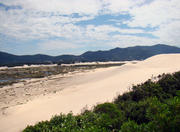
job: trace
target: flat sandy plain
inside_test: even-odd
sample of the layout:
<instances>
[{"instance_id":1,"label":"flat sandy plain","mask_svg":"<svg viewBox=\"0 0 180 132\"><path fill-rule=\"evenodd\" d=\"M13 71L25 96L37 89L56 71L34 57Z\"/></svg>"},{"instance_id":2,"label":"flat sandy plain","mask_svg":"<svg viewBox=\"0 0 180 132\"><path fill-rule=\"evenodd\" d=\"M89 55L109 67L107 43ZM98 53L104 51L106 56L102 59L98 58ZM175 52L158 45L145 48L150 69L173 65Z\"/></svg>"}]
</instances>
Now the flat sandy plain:
<instances>
[{"instance_id":1,"label":"flat sandy plain","mask_svg":"<svg viewBox=\"0 0 180 132\"><path fill-rule=\"evenodd\" d=\"M6 86L0 89L0 132L19 132L23 130L28 124L31 125L43 120L48 120L54 115L61 113L67 113L71 111L75 114L80 113L85 107L90 109L98 103L107 102L111 101L119 94L129 91L132 85L142 83L148 79L152 79L156 80L156 76L163 73L172 73L180 70L180 54L163 54L161 55L154 56L143 61L139 61L136 63L128 62L127 61L125 65L121 66L106 68L102 68L80 73L71 73L64 75L57 75L45 78L39 79L32 79L22 83L13 84L12 86Z\"/></svg>"}]
</instances>

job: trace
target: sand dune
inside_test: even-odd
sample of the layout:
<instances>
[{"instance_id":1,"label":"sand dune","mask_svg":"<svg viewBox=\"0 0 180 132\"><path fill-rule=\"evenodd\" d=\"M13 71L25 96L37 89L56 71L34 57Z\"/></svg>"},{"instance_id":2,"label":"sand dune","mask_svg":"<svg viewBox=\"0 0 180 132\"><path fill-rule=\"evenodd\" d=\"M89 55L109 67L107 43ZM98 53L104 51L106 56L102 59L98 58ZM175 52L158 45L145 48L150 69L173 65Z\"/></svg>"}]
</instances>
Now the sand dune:
<instances>
[{"instance_id":1,"label":"sand dune","mask_svg":"<svg viewBox=\"0 0 180 132\"><path fill-rule=\"evenodd\" d=\"M128 91L132 84L136 84L141 83L145 81L153 76L156 76L163 73L171 73L180 70L180 54L165 54L161 55L154 56L144 61L137 62L136 64L130 63L130 62L122 66L116 67L98 69L94 71L78 74L72 76L65 79L64 83L59 85L49 84L48 87L55 87L60 86L64 88L61 92L53 93L43 96L41 96L25 104L13 106L6 109L5 115L1 115L0 120L0 132L16 132L20 131L29 124L34 124L39 121L46 120L50 119L52 115L58 114L62 112L62 113L66 113L70 111L76 114L81 112L82 108L86 106L90 108L95 104L113 100L116 95ZM38 88L44 88L48 86L44 85L41 85L43 86Z\"/></svg>"}]
</instances>

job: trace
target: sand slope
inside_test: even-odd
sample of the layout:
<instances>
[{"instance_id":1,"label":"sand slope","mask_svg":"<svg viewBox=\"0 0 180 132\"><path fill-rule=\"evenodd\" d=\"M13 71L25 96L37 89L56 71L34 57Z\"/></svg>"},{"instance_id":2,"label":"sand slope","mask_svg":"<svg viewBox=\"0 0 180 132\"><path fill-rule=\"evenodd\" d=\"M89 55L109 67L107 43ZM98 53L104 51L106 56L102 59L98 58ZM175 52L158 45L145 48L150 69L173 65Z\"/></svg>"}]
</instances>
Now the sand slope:
<instances>
[{"instance_id":1,"label":"sand slope","mask_svg":"<svg viewBox=\"0 0 180 132\"><path fill-rule=\"evenodd\" d=\"M87 105L90 109L95 104L107 101L112 101L117 94L121 94L126 91L128 91L132 84L142 83L148 79L163 73L171 73L180 70L180 54L164 54L155 56L154 56L144 61L139 62L135 64L129 63L119 67L115 67L109 68L98 69L93 72L82 73L73 76L65 81L66 85L62 84L64 88L62 91L37 98L25 104L14 106L7 109L5 115L1 115L0 120L0 132L17 132L22 130L28 124L33 124L39 121L44 120L50 119L51 116L57 114L61 112L66 113L73 110L73 113L80 113L83 107Z\"/></svg>"}]
</instances>

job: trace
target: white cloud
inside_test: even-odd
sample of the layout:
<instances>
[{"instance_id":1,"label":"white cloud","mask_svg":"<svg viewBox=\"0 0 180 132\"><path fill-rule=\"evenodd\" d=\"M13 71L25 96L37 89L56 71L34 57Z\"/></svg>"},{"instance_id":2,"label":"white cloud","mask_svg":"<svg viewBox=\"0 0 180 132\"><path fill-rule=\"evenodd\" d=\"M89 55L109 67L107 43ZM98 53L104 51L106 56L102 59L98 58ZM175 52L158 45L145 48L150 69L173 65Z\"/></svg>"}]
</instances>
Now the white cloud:
<instances>
[{"instance_id":1,"label":"white cloud","mask_svg":"<svg viewBox=\"0 0 180 132\"><path fill-rule=\"evenodd\" d=\"M127 14L132 8L137 7L138 7L145 4L149 1L151 0L103 0L104 5L107 5L105 6L106 12L107 12L115 14L118 13L118 14L122 13L126 13Z\"/></svg>"},{"instance_id":2,"label":"white cloud","mask_svg":"<svg viewBox=\"0 0 180 132\"><path fill-rule=\"evenodd\" d=\"M128 33L143 33L143 30L137 29L123 29L119 28L109 25L102 25L98 26L88 25L84 27L74 25L74 23L81 21L93 19L95 17L93 16L84 16L76 18L69 16L55 15L51 15L51 13L43 12L38 12L22 10L10 10L8 11L4 11L0 12L0 18L2 18L2 21L0 21L0 32L7 35L14 37L18 39L26 40L31 39L43 39L51 37L62 37L74 40L75 39L96 39L98 40L109 39L109 33L113 32Z\"/></svg>"},{"instance_id":3,"label":"white cloud","mask_svg":"<svg viewBox=\"0 0 180 132\"><path fill-rule=\"evenodd\" d=\"M60 40L51 40L49 41L38 43L39 50L47 51L56 50L62 50L69 49L78 48L81 46L71 43L72 42L68 42Z\"/></svg>"},{"instance_id":4,"label":"white cloud","mask_svg":"<svg viewBox=\"0 0 180 132\"><path fill-rule=\"evenodd\" d=\"M176 20L180 20L180 1L178 0L156 0L151 3L150 4L139 7L136 7L131 10L129 10L129 13L133 16L133 20L128 22L128 23L129 26L138 27L136 26L145 27L149 26L154 27L159 26L162 24L167 24L172 21Z\"/></svg>"},{"instance_id":5,"label":"white cloud","mask_svg":"<svg viewBox=\"0 0 180 132\"><path fill-rule=\"evenodd\" d=\"M109 45L123 46L152 44L159 43L176 44L176 45L180 43L179 35L180 33L180 0L45 0L1 0L1 2L9 6L14 5L18 5L22 7L22 9L6 10L0 10L0 33L9 37L15 38L18 40L47 40L47 43L42 43L38 46L44 46L44 50L52 47L52 49L58 47L60 50L60 47L69 48L74 46L78 47L79 43L89 43L93 42L94 43L102 41L102 46L105 40ZM111 25L106 24L102 22L102 24L97 26L91 24L87 25L76 25L75 23L93 19L99 16L105 14L112 15L127 14L132 17L131 20L127 20L123 19L123 21L114 18L109 20L113 23L115 23L120 26L123 24L126 24L132 28L122 28ZM134 34L143 34L148 33L153 35L157 37L156 39L145 37L139 37ZM63 38L69 42L61 40L62 41L49 41L48 42L49 38ZM156 27L156 30L150 32L142 29L148 27ZM72 15L77 12L79 15L77 18Z\"/></svg>"},{"instance_id":6,"label":"white cloud","mask_svg":"<svg viewBox=\"0 0 180 132\"><path fill-rule=\"evenodd\" d=\"M156 27L156 30L152 32L146 32L151 34L158 38L155 42L152 38L148 40L146 39L148 38L142 38L142 37L139 39L145 40L144 42L139 40L138 41L139 37L132 39L127 38L126 40L127 44L130 39L132 44L133 43L141 44L154 43L161 43L172 44L180 46L180 36L179 38L180 30L180 26L179 28L180 22L180 1L178 0L138 0L117 1L115 0L104 0L110 5L106 6L110 12L111 13L117 14L123 12L132 16L132 19L127 21L123 21L123 24L128 24L128 26L133 27L140 27L145 28L149 27L153 28ZM123 36L118 36L123 39L125 37ZM118 24L122 24L117 22L117 26Z\"/></svg>"},{"instance_id":7,"label":"white cloud","mask_svg":"<svg viewBox=\"0 0 180 132\"><path fill-rule=\"evenodd\" d=\"M144 31L139 29L124 29L116 27L109 25L102 25L98 26L88 25L85 32L87 33L83 34L87 38L95 40L108 40L112 39L112 35L110 35L110 33L114 33L129 34L144 33Z\"/></svg>"},{"instance_id":8,"label":"white cloud","mask_svg":"<svg viewBox=\"0 0 180 132\"><path fill-rule=\"evenodd\" d=\"M2 0L2 2L8 5L21 5L24 9L28 10L32 10L46 12L51 12L65 14L79 13L80 14L92 14L96 15L101 7L101 5L100 0Z\"/></svg>"},{"instance_id":9,"label":"white cloud","mask_svg":"<svg viewBox=\"0 0 180 132\"><path fill-rule=\"evenodd\" d=\"M30 15L26 15L24 12L22 13L19 11L13 11L15 12L9 11L4 11L0 12L0 18L2 18L0 22L0 33L20 39L26 39L24 40L31 39L41 39L51 37L67 37L76 36L81 28L72 24L75 22L92 19L94 17L88 16L90 17L85 16L78 18L67 17L61 16L57 16L59 17L54 16L48 17L50 16L43 17L43 15L41 14L35 14L35 16L31 14Z\"/></svg>"},{"instance_id":10,"label":"white cloud","mask_svg":"<svg viewBox=\"0 0 180 132\"><path fill-rule=\"evenodd\" d=\"M162 24L158 30L151 33L153 34L161 39L162 42L160 43L174 44L178 44L176 45L180 46L180 22L178 21L173 21L173 22L166 24Z\"/></svg>"},{"instance_id":11,"label":"white cloud","mask_svg":"<svg viewBox=\"0 0 180 132\"><path fill-rule=\"evenodd\" d=\"M1 10L0 15L0 33L19 39L25 40L32 39L42 39L50 37L68 37L75 36L77 35L75 34L81 30L76 27L78 26L72 25L77 22L82 21L93 19L96 14L97 14L100 7L98 0L86 0L88 1L80 0L75 1L65 0L60 0L62 1L56 0L47 1L41 0L2 0L3 3L10 6L15 5L21 6L22 8L23 9L11 10ZM72 15L73 13L77 13L82 16L78 17L73 17Z\"/></svg>"},{"instance_id":12,"label":"white cloud","mask_svg":"<svg viewBox=\"0 0 180 132\"><path fill-rule=\"evenodd\" d=\"M113 40L110 44L116 47L125 47L129 46L144 45L150 45L160 43L160 40L156 39L152 39L151 37L151 39L146 37L140 37L128 35L115 35L112 40Z\"/></svg>"}]
</instances>

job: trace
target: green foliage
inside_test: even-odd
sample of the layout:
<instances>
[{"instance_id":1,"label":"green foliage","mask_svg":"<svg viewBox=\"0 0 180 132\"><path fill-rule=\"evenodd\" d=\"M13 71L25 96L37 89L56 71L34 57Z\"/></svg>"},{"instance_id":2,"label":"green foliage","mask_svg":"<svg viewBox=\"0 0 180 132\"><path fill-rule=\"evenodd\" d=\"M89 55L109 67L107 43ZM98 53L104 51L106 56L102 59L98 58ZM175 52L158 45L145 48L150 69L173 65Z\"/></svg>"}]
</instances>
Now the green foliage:
<instances>
[{"instance_id":1,"label":"green foliage","mask_svg":"<svg viewBox=\"0 0 180 132\"><path fill-rule=\"evenodd\" d=\"M146 109L148 106L148 105L147 101L133 102L135 101L128 101L124 102L120 102L119 105L120 109L125 113L126 120L131 119L129 120L134 120L139 124L148 122L149 120L150 119L146 118L145 113L146 113Z\"/></svg>"},{"instance_id":2,"label":"green foliage","mask_svg":"<svg viewBox=\"0 0 180 132\"><path fill-rule=\"evenodd\" d=\"M100 121L98 122L99 124L97 125L107 128L109 130L114 131L120 129L121 126L125 118L123 112L120 111L122 110L119 110L116 104L110 103L103 103L105 104L101 104L97 105L94 109L94 112L100 114Z\"/></svg>"},{"instance_id":3,"label":"green foliage","mask_svg":"<svg viewBox=\"0 0 180 132\"><path fill-rule=\"evenodd\" d=\"M180 131L180 125L179 127L180 121L180 99L179 97L175 97L170 99L169 100L168 98L167 103L164 103L160 102L157 98L153 98L151 101L150 105L147 110L146 116L150 119L151 127L152 125L154 130L163 132L166 131Z\"/></svg>"},{"instance_id":4,"label":"green foliage","mask_svg":"<svg viewBox=\"0 0 180 132\"><path fill-rule=\"evenodd\" d=\"M113 103L109 103L99 104L91 111L87 110L83 113L75 116L71 113L64 115L62 114L54 116L50 121L46 121L40 122L34 126L27 126L23 132L171 132L179 132L180 130L180 71L171 75L170 74L159 76L159 81L155 82L149 80L142 84L141 85L133 86L131 91L118 96Z\"/></svg>"},{"instance_id":5,"label":"green foliage","mask_svg":"<svg viewBox=\"0 0 180 132\"><path fill-rule=\"evenodd\" d=\"M139 126L135 121L131 120L128 121L124 123L123 124L121 127L121 128L120 132L139 132L140 131L140 127Z\"/></svg>"},{"instance_id":6,"label":"green foliage","mask_svg":"<svg viewBox=\"0 0 180 132\"><path fill-rule=\"evenodd\" d=\"M174 96L176 95L176 91L179 90L180 90L180 72L175 72L173 76L169 74L165 75L161 76L163 77L158 81L160 82L158 82L163 89L164 92L168 93L169 96Z\"/></svg>"}]
</instances>

